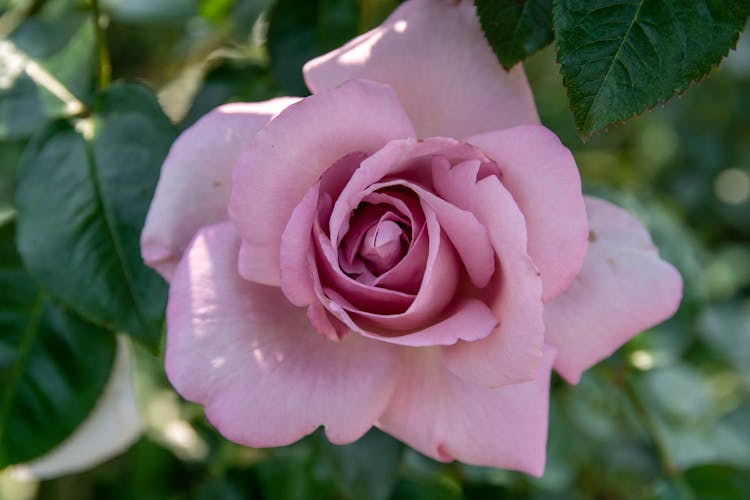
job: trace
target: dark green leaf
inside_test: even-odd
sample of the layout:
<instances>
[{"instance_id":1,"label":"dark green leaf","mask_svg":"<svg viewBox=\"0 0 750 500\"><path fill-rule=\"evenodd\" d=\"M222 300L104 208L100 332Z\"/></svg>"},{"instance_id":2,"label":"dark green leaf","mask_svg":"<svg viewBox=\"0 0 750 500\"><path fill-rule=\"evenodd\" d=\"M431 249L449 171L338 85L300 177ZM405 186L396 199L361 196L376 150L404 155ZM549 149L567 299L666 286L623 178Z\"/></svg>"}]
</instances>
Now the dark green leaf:
<instances>
[{"instance_id":1,"label":"dark green leaf","mask_svg":"<svg viewBox=\"0 0 750 500\"><path fill-rule=\"evenodd\" d=\"M674 94L686 90L693 81L706 75L734 46L750 12L750 2L742 0L558 0L554 4L554 28L556 32L559 61L578 130L585 137L610 125L624 120L670 98Z\"/></svg>"},{"instance_id":2,"label":"dark green leaf","mask_svg":"<svg viewBox=\"0 0 750 500\"><path fill-rule=\"evenodd\" d=\"M153 350L159 347L167 288L159 276L144 265L140 256L139 237L159 174L160 167L174 138L173 127L161 111L155 98L144 88L133 85L117 85L110 88L96 98L93 119L79 125L79 130L89 126L93 131L87 138L65 121L56 122L35 138L27 150L21 169L17 196L19 249L29 270L54 297L96 324L128 332Z\"/></svg>"},{"instance_id":3,"label":"dark green leaf","mask_svg":"<svg viewBox=\"0 0 750 500\"><path fill-rule=\"evenodd\" d=\"M304 95L308 94L302 75L303 64L318 55L331 50L343 44L357 34L358 8L356 0L311 0L303 2L296 0L276 0L270 14L268 37L268 49L271 60L271 69L283 90L290 95Z\"/></svg>"},{"instance_id":4,"label":"dark green leaf","mask_svg":"<svg viewBox=\"0 0 750 500\"><path fill-rule=\"evenodd\" d=\"M507 70L530 55L549 44L553 40L552 19L552 0L475 0L477 11L483 31L499 60Z\"/></svg>"},{"instance_id":5,"label":"dark green leaf","mask_svg":"<svg viewBox=\"0 0 750 500\"><path fill-rule=\"evenodd\" d=\"M0 349L0 468L9 464L27 461L52 449L76 429L92 409L105 386L114 360L116 346L114 336L55 306L24 270L14 247L13 223L7 223L0 228Z\"/></svg>"},{"instance_id":6,"label":"dark green leaf","mask_svg":"<svg viewBox=\"0 0 750 500\"><path fill-rule=\"evenodd\" d=\"M745 500L750 497L750 476L747 471L720 465L714 465L694 468L686 472L685 477L695 496L703 500Z\"/></svg>"}]
</instances>

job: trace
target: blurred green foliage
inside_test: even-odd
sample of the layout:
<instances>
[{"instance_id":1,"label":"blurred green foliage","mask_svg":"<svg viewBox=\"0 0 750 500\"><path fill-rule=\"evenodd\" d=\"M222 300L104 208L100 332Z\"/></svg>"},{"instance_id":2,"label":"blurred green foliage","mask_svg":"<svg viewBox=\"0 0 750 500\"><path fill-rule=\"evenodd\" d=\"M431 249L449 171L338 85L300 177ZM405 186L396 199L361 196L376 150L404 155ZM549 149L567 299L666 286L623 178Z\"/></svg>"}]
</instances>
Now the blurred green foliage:
<instances>
[{"instance_id":1,"label":"blurred green foliage","mask_svg":"<svg viewBox=\"0 0 750 500\"><path fill-rule=\"evenodd\" d=\"M578 139L552 47L539 52L525 63L542 119L574 153L582 173L586 192L611 199L631 211L648 226L663 256L678 266L685 280L685 297L678 314L668 322L636 338L614 355L585 374L578 387L553 379L547 470L540 479L500 470L431 461L375 429L358 443L342 447L330 445L319 432L292 446L273 450L250 450L225 441L207 424L200 408L179 399L165 380L160 359L138 349L138 384L148 430L144 437L123 455L89 471L14 490L0 478L0 495L49 499L276 499L341 498L362 499L607 498L681 498L750 499L750 37L745 35L737 51L704 82L668 104L583 143ZM213 107L226 102L305 93L299 70L306 60L379 23L396 6L398 0L100 0L114 79L136 80L152 88L168 116L182 129ZM79 113L93 102L95 43L87 0L4 1L0 6L0 218L12 212L18 166L29 138L56 117ZM65 96L49 82L10 64L20 51L70 92Z\"/></svg>"}]
</instances>

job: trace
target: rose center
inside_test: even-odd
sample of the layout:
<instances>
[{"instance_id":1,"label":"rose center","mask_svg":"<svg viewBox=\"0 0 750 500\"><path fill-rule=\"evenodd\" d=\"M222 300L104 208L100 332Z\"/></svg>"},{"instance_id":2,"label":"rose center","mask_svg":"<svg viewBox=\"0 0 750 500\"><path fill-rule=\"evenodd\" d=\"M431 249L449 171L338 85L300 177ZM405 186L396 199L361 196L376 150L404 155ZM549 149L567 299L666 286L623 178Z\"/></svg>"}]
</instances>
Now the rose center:
<instances>
[{"instance_id":1,"label":"rose center","mask_svg":"<svg viewBox=\"0 0 750 500\"><path fill-rule=\"evenodd\" d=\"M404 255L406 251L407 241L406 235L400 225L391 220L381 220L367 231L362 241L359 251L360 256L370 265L375 274L380 274L388 270L398 263Z\"/></svg>"}]
</instances>

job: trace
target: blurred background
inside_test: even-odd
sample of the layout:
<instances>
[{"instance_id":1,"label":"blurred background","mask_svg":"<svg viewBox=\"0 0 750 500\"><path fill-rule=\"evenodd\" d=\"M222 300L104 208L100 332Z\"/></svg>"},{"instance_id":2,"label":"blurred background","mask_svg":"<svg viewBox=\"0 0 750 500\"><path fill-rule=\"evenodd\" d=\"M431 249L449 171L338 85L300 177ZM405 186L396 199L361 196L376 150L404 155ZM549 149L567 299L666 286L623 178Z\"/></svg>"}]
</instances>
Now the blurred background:
<instances>
[{"instance_id":1,"label":"blurred background","mask_svg":"<svg viewBox=\"0 0 750 500\"><path fill-rule=\"evenodd\" d=\"M576 134L552 46L538 53L525 63L542 120L573 152L581 170L586 192L607 198L627 208L648 226L663 256L679 268L685 280L685 298L675 318L635 338L611 358L587 372L575 388L554 377L546 474L539 479L501 470L433 462L375 429L356 444L337 448L317 433L292 446L271 450L246 449L224 440L207 424L200 407L181 400L165 381L161 360L134 345L137 390L146 432L127 452L86 472L44 481L22 481L9 470L0 472L0 499L314 499L653 498L750 499L750 37L746 34L730 57L704 81L660 107L582 143ZM301 75L302 63L379 24L398 3L394 0L100 0L101 19L110 53L112 78L140 81L156 92L166 113L182 130L218 104L307 94ZM91 100L98 60L90 2L71 0L0 0L0 219L12 213L16 170L29 138L53 118L77 113L75 102ZM64 89L42 85L13 67L11 53L18 49L29 56Z\"/></svg>"}]
</instances>

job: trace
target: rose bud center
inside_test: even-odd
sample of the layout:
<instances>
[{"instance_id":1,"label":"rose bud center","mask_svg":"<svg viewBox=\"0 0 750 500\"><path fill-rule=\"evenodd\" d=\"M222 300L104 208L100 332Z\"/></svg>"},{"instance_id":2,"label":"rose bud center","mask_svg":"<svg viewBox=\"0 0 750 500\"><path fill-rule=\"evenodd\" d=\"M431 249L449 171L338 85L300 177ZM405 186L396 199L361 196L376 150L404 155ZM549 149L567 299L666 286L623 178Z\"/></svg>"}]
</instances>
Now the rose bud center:
<instances>
[{"instance_id":1,"label":"rose bud center","mask_svg":"<svg viewBox=\"0 0 750 500\"><path fill-rule=\"evenodd\" d=\"M359 253L370 266L376 275L380 274L390 269L401 260L405 253L407 244L406 235L400 225L391 220L381 220L378 223L373 225L365 234Z\"/></svg>"}]
</instances>

